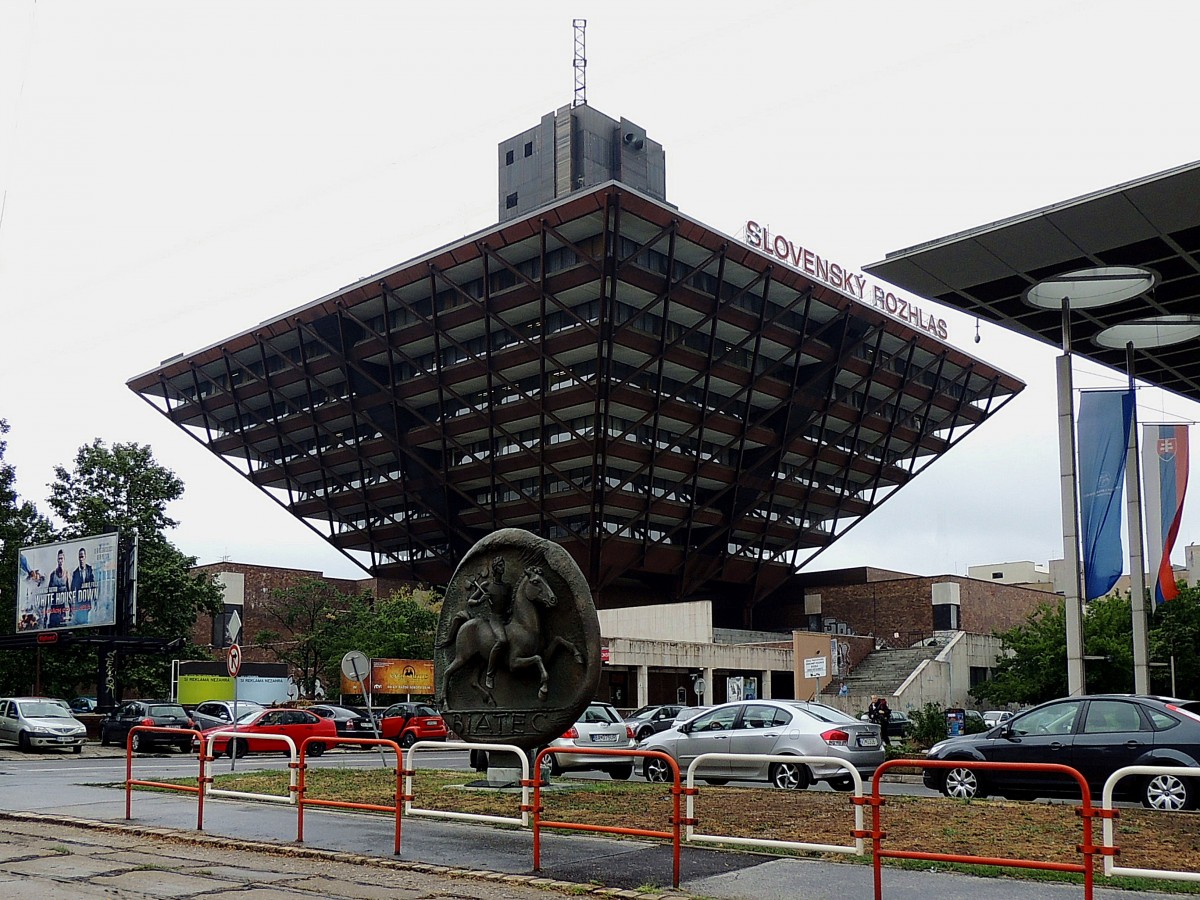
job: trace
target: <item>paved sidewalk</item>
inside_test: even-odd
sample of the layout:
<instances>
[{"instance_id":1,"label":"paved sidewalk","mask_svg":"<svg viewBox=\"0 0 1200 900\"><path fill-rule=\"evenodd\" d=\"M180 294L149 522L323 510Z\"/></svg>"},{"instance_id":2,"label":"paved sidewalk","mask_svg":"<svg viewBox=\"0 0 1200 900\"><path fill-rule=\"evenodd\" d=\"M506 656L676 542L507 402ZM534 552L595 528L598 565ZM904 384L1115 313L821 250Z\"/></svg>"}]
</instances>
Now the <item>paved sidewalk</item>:
<instances>
[{"instance_id":1,"label":"paved sidewalk","mask_svg":"<svg viewBox=\"0 0 1200 900\"><path fill-rule=\"evenodd\" d=\"M46 900L86 900L90 898L203 898L207 900L410 900L541 900L567 894L575 896L597 890L597 885L581 885L532 876L456 870L327 851L255 843L165 829L92 822L78 824L36 815L0 812L0 897ZM642 900L683 895L636 894Z\"/></svg>"}]
</instances>

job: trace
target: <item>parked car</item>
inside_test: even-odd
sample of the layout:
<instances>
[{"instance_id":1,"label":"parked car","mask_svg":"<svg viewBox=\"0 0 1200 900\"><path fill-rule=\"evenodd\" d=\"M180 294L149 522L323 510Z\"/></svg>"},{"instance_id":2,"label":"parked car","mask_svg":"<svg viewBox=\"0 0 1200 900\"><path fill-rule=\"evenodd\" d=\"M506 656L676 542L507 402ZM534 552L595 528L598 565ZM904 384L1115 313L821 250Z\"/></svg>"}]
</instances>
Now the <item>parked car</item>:
<instances>
[{"instance_id":1,"label":"parked car","mask_svg":"<svg viewBox=\"0 0 1200 900\"><path fill-rule=\"evenodd\" d=\"M435 708L427 704L415 702L401 702L389 706L383 713L380 720L380 737L396 741L403 747L408 747L420 740L430 740L445 741L448 735L448 728L442 716Z\"/></svg>"},{"instance_id":2,"label":"parked car","mask_svg":"<svg viewBox=\"0 0 1200 900\"><path fill-rule=\"evenodd\" d=\"M1014 714L1010 711L1006 710L990 710L983 713L984 723L990 728L995 726L1012 718Z\"/></svg>"},{"instance_id":3,"label":"parked car","mask_svg":"<svg viewBox=\"0 0 1200 900\"><path fill-rule=\"evenodd\" d=\"M367 716L348 708L334 705L320 704L307 707L309 711L322 718L331 719L334 723L337 734L342 737L359 738L368 738L376 736L372 720Z\"/></svg>"},{"instance_id":4,"label":"parked car","mask_svg":"<svg viewBox=\"0 0 1200 900\"><path fill-rule=\"evenodd\" d=\"M709 711L713 707L707 706L695 706L693 707L683 707L677 714L674 721L675 726L696 717L702 713Z\"/></svg>"},{"instance_id":5,"label":"parked car","mask_svg":"<svg viewBox=\"0 0 1200 900\"><path fill-rule=\"evenodd\" d=\"M1025 711L981 734L966 735L938 742L927 753L928 759L1065 764L1084 775L1095 799L1109 776L1119 768L1133 765L1200 766L1200 702L1142 695L1095 695L1070 697L1052 701ZM997 794L1011 799L1079 795L1078 782L1062 775L1033 771L981 771L962 768L924 770L925 785L962 800ZM1195 808L1200 797L1200 781L1167 774L1124 778L1117 786L1117 797L1139 799L1145 806L1168 810Z\"/></svg>"},{"instance_id":6,"label":"parked car","mask_svg":"<svg viewBox=\"0 0 1200 900\"><path fill-rule=\"evenodd\" d=\"M549 748L582 748L635 749L638 745L632 727L624 721L614 707L607 703L595 701L588 705L577 722L560 737L550 742ZM544 758L543 775L558 775L565 771L606 771L613 779L628 780L634 771L635 757L615 757L597 754L549 753Z\"/></svg>"},{"instance_id":7,"label":"parked car","mask_svg":"<svg viewBox=\"0 0 1200 900\"><path fill-rule=\"evenodd\" d=\"M80 696L71 700L68 705L70 710L74 713L79 712L86 713L90 713L95 711L97 707L97 700L93 697L86 697Z\"/></svg>"},{"instance_id":8,"label":"parked car","mask_svg":"<svg viewBox=\"0 0 1200 900\"><path fill-rule=\"evenodd\" d=\"M866 777L885 759L878 725L861 722L835 708L818 703L790 700L756 700L725 703L640 743L642 750L659 750L673 757L683 774L695 759L707 753L838 757L852 765ZM838 790L852 790L854 778L843 769L833 765L727 759L720 756L701 763L695 774L710 784L724 784L731 780L767 780L780 789L802 789L817 781L825 781ZM643 776L650 782L671 781L671 768L663 759L647 758L642 763Z\"/></svg>"},{"instance_id":9,"label":"parked car","mask_svg":"<svg viewBox=\"0 0 1200 900\"><path fill-rule=\"evenodd\" d=\"M45 698L0 698L0 741L15 744L24 752L46 747L69 747L75 753L80 753L86 740L86 727L72 716L66 702Z\"/></svg>"},{"instance_id":10,"label":"parked car","mask_svg":"<svg viewBox=\"0 0 1200 900\"><path fill-rule=\"evenodd\" d=\"M322 755L328 747L336 745L337 733L333 719L322 718L307 710L283 708L262 709L244 714L237 722L238 737L224 736L213 739L213 757L226 754L240 758L250 752L270 752L277 753L287 751L284 742L259 739L255 736L267 734L289 736L299 746L308 737L326 737L328 741L315 741L307 746L306 754L314 757ZM213 732L234 730L232 725L218 727L204 731L205 738Z\"/></svg>"},{"instance_id":11,"label":"parked car","mask_svg":"<svg viewBox=\"0 0 1200 900\"><path fill-rule=\"evenodd\" d=\"M678 703L671 705L658 705L644 706L624 718L625 723L632 727L636 737L640 740L644 739L657 732L665 730L673 725L678 714L684 707Z\"/></svg>"},{"instance_id":12,"label":"parked car","mask_svg":"<svg viewBox=\"0 0 1200 900\"><path fill-rule=\"evenodd\" d=\"M231 726L236 719L248 713L260 711L264 708L262 704L247 700L238 700L235 707L235 701L227 700L208 700L196 705L190 713L200 731L225 726Z\"/></svg>"},{"instance_id":13,"label":"parked car","mask_svg":"<svg viewBox=\"0 0 1200 900\"><path fill-rule=\"evenodd\" d=\"M126 744L132 729L139 725L154 726L172 729L195 729L195 723L180 704L169 700L139 700L123 703L102 720L100 726L100 739L102 746L113 743ZM178 735L162 732L134 732L129 746L135 752L142 752L158 747L175 747L184 753L192 749L193 736L189 734Z\"/></svg>"},{"instance_id":14,"label":"parked car","mask_svg":"<svg viewBox=\"0 0 1200 900\"><path fill-rule=\"evenodd\" d=\"M908 734L911 727L911 721L908 716L904 712L897 710L891 710L888 726L887 734L889 738L904 738ZM860 721L869 721L866 712L857 716Z\"/></svg>"}]
</instances>

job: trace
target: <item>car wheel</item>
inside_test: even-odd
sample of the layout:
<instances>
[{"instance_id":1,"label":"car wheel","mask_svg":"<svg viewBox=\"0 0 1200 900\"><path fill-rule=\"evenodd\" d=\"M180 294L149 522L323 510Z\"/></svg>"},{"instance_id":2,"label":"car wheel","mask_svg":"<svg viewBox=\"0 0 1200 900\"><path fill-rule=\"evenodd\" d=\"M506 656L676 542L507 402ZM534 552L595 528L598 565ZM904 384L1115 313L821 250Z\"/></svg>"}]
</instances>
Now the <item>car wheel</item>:
<instances>
[{"instance_id":1,"label":"car wheel","mask_svg":"<svg viewBox=\"0 0 1200 900\"><path fill-rule=\"evenodd\" d=\"M145 742L143 736L139 733L135 733L132 737L130 745L132 752L141 752L144 748L144 744Z\"/></svg>"},{"instance_id":2,"label":"car wheel","mask_svg":"<svg viewBox=\"0 0 1200 900\"><path fill-rule=\"evenodd\" d=\"M1163 773L1150 777L1145 784L1142 796L1142 804L1149 808L1165 811L1179 811L1193 808L1196 800L1194 787L1191 781L1169 773Z\"/></svg>"},{"instance_id":3,"label":"car wheel","mask_svg":"<svg viewBox=\"0 0 1200 900\"><path fill-rule=\"evenodd\" d=\"M848 775L831 779L828 783L833 790L841 792L848 792L853 790L855 786L853 777Z\"/></svg>"},{"instance_id":4,"label":"car wheel","mask_svg":"<svg viewBox=\"0 0 1200 900\"><path fill-rule=\"evenodd\" d=\"M81 754L83 747L82 745L78 745L72 748L72 752L75 754Z\"/></svg>"},{"instance_id":5,"label":"car wheel","mask_svg":"<svg viewBox=\"0 0 1200 900\"><path fill-rule=\"evenodd\" d=\"M18 738L18 745L21 752L26 753L31 752L32 748L29 736L27 732L21 731Z\"/></svg>"},{"instance_id":6,"label":"car wheel","mask_svg":"<svg viewBox=\"0 0 1200 900\"><path fill-rule=\"evenodd\" d=\"M632 776L633 770L633 763L625 765L617 766L609 769L609 773L612 778L618 780L628 780Z\"/></svg>"},{"instance_id":7,"label":"car wheel","mask_svg":"<svg viewBox=\"0 0 1200 900\"><path fill-rule=\"evenodd\" d=\"M416 741L416 735L410 731L405 733L401 739L400 743L403 748L410 748Z\"/></svg>"},{"instance_id":8,"label":"car wheel","mask_svg":"<svg viewBox=\"0 0 1200 900\"><path fill-rule=\"evenodd\" d=\"M714 786L723 786L729 784L729 779L717 778L704 778L705 783Z\"/></svg>"},{"instance_id":9,"label":"car wheel","mask_svg":"<svg viewBox=\"0 0 1200 900\"><path fill-rule=\"evenodd\" d=\"M982 799L987 795L982 788L981 781L972 769L956 767L947 770L942 787L942 791L945 796L961 800Z\"/></svg>"},{"instance_id":10,"label":"car wheel","mask_svg":"<svg viewBox=\"0 0 1200 900\"><path fill-rule=\"evenodd\" d=\"M306 751L309 756L316 757L322 756L326 749L325 743L313 743L308 746Z\"/></svg>"},{"instance_id":11,"label":"car wheel","mask_svg":"<svg viewBox=\"0 0 1200 900\"><path fill-rule=\"evenodd\" d=\"M110 746L110 738L107 729L102 727L100 733L100 742L102 746Z\"/></svg>"},{"instance_id":12,"label":"car wheel","mask_svg":"<svg viewBox=\"0 0 1200 900\"><path fill-rule=\"evenodd\" d=\"M240 758L245 757L248 753L248 742L242 740L232 739L229 744L228 753L231 758Z\"/></svg>"},{"instance_id":13,"label":"car wheel","mask_svg":"<svg viewBox=\"0 0 1200 900\"><path fill-rule=\"evenodd\" d=\"M180 742L176 745L178 749L181 753L190 753L192 749L192 741L187 741L185 742Z\"/></svg>"},{"instance_id":14,"label":"car wheel","mask_svg":"<svg viewBox=\"0 0 1200 900\"><path fill-rule=\"evenodd\" d=\"M805 764L785 762L772 764L769 770L769 778L772 784L777 788L785 790L801 790L807 788L810 783L809 772Z\"/></svg>"},{"instance_id":15,"label":"car wheel","mask_svg":"<svg viewBox=\"0 0 1200 900\"><path fill-rule=\"evenodd\" d=\"M636 738L640 741L645 740L650 737L655 733L653 727L646 726L637 732Z\"/></svg>"},{"instance_id":16,"label":"car wheel","mask_svg":"<svg viewBox=\"0 0 1200 900\"><path fill-rule=\"evenodd\" d=\"M643 774L647 781L654 783L665 783L673 781L673 776L670 765L665 760L658 758L648 758L644 764Z\"/></svg>"},{"instance_id":17,"label":"car wheel","mask_svg":"<svg viewBox=\"0 0 1200 900\"><path fill-rule=\"evenodd\" d=\"M541 758L539 766L540 781L544 784L548 783L551 776L559 773L555 771L556 767L556 762L553 754L547 754Z\"/></svg>"}]
</instances>

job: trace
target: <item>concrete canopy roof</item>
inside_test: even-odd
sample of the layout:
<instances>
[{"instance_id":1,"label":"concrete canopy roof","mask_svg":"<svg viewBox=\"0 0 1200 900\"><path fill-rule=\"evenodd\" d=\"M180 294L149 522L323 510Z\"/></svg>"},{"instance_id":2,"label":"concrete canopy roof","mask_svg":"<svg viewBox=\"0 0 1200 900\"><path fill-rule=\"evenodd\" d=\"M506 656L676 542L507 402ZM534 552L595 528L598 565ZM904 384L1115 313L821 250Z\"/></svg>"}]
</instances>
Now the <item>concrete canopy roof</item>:
<instances>
[{"instance_id":1,"label":"concrete canopy roof","mask_svg":"<svg viewBox=\"0 0 1200 900\"><path fill-rule=\"evenodd\" d=\"M1157 276L1157 284L1146 294L1106 307L1071 312L1071 344L1074 353L1126 372L1126 348L1100 345L1096 340L1103 330L1126 322L1164 316L1200 316L1200 161L888 254L884 260L864 267L869 273L919 295L1061 347L1062 319L1060 310L1036 308L1024 300L1025 291L1043 279L1094 267L1133 266L1148 269ZM1137 378L1193 400L1200 400L1200 348L1194 338L1168 347L1137 349L1134 364Z\"/></svg>"}]
</instances>

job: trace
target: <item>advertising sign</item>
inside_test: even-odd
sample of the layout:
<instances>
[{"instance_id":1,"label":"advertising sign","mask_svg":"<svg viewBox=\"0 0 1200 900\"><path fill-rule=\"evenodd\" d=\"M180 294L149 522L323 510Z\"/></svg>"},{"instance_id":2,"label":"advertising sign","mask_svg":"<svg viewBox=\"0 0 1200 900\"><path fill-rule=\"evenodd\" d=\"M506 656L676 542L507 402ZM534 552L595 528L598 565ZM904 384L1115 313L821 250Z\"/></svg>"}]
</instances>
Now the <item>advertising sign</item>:
<instances>
[{"instance_id":1,"label":"advertising sign","mask_svg":"<svg viewBox=\"0 0 1200 900\"><path fill-rule=\"evenodd\" d=\"M54 631L75 628L114 625L117 619L117 533L96 536L20 549L16 609L16 630L22 632Z\"/></svg>"},{"instance_id":2,"label":"advertising sign","mask_svg":"<svg viewBox=\"0 0 1200 900\"><path fill-rule=\"evenodd\" d=\"M392 694L434 694L434 668L432 660L395 659L371 659L371 689L373 693Z\"/></svg>"}]
</instances>

